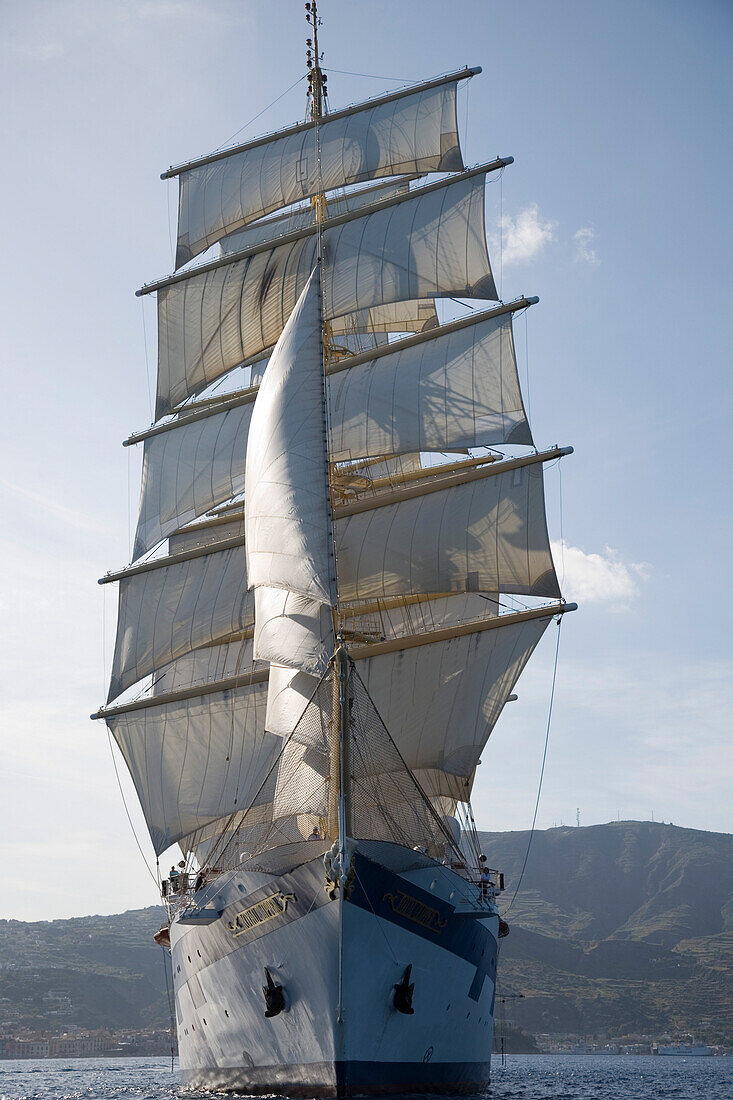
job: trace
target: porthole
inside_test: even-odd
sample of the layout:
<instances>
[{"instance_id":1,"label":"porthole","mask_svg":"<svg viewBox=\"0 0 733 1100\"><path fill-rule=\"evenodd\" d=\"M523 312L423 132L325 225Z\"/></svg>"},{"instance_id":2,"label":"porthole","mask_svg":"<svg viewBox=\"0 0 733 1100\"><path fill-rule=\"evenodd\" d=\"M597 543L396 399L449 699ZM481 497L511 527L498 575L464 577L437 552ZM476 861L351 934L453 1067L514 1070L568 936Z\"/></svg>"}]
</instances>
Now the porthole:
<instances>
[{"instance_id":1,"label":"porthole","mask_svg":"<svg viewBox=\"0 0 733 1100\"><path fill-rule=\"evenodd\" d=\"M187 957L190 964L192 961L191 956L189 955Z\"/></svg>"},{"instance_id":2,"label":"porthole","mask_svg":"<svg viewBox=\"0 0 733 1100\"><path fill-rule=\"evenodd\" d=\"M202 958L200 950L197 949L197 954L199 958Z\"/></svg>"}]
</instances>

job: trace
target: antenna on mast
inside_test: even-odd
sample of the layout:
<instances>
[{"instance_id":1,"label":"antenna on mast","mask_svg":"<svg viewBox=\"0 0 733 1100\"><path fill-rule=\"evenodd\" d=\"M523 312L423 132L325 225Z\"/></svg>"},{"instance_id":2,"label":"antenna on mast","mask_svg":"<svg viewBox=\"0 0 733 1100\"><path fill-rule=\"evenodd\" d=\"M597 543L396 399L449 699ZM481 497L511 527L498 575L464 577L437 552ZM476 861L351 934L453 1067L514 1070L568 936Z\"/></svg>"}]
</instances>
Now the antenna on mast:
<instances>
[{"instance_id":1,"label":"antenna on mast","mask_svg":"<svg viewBox=\"0 0 733 1100\"><path fill-rule=\"evenodd\" d=\"M313 31L313 37L306 39L306 62L308 70L308 96L312 121L320 120L325 112L325 101L327 97L327 75L322 72L321 65L323 54L319 51L318 38L318 27L322 24L317 12L316 0L309 0L305 3L306 19Z\"/></svg>"}]
</instances>

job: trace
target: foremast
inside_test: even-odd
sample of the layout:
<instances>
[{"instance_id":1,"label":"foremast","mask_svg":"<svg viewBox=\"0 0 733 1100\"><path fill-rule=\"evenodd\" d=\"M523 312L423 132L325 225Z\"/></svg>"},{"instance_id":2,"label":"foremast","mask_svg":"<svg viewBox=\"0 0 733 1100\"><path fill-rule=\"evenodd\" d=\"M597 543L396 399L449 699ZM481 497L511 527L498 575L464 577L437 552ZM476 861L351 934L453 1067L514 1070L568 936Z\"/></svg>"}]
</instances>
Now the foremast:
<instances>
[{"instance_id":1,"label":"foremast","mask_svg":"<svg viewBox=\"0 0 733 1100\"><path fill-rule=\"evenodd\" d=\"M330 720L327 834L332 843L338 843L342 878L345 874L345 851L346 839L350 832L350 804L348 784L348 717L347 688L349 673L348 657L341 635L336 599L332 606L333 635L335 646L332 661L332 711ZM314 123L318 177L322 182L321 161L320 125L325 113L327 76L321 68L322 54L319 47L318 32L321 21L318 15L316 0L310 0L306 5L306 21L312 29L312 37L306 40L306 62L308 70L308 96L311 119ZM324 446L328 481L329 519L335 567L335 545L332 521L333 497L328 456L328 408L325 377L331 358L333 336L331 324L322 317ZM322 266L322 228L327 216L327 200L325 191L321 188L310 200L318 230L318 264ZM334 588L337 583L334 567Z\"/></svg>"}]
</instances>

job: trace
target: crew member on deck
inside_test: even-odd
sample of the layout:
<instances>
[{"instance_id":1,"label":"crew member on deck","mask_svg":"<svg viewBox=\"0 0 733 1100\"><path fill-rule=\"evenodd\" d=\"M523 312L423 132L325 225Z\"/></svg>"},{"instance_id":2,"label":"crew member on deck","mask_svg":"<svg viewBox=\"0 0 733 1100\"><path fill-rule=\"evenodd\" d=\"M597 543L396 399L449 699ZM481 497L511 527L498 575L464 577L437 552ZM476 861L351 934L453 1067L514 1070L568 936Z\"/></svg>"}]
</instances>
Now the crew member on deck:
<instances>
[{"instance_id":1,"label":"crew member on deck","mask_svg":"<svg viewBox=\"0 0 733 1100\"><path fill-rule=\"evenodd\" d=\"M495 884L492 878L490 869L484 865L481 869L481 893L484 898L488 897L491 890L495 889Z\"/></svg>"}]
</instances>

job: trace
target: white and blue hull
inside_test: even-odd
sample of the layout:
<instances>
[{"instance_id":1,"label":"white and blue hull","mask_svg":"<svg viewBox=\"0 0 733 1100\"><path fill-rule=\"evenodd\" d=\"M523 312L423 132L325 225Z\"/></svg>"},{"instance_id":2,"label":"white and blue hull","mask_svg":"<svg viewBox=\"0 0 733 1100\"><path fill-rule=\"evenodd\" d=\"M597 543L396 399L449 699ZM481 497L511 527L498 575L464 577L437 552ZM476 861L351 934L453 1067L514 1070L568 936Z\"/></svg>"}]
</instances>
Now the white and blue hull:
<instances>
[{"instance_id":1,"label":"white and blue hull","mask_svg":"<svg viewBox=\"0 0 733 1100\"><path fill-rule=\"evenodd\" d=\"M480 900L478 888L449 869L398 845L362 841L351 862L355 872L348 899L328 897L321 848L306 843L284 852L260 870L244 869L222 877L207 898L202 922L188 923L186 914L172 922L171 938L181 1069L185 1085L289 1095L334 1096L403 1091L470 1091L485 1085L489 1078L497 949L498 919L493 905ZM265 967L283 990L286 1010L271 1018L265 1018ZM394 988L410 965L414 1014L405 1014L394 1008ZM272 897L285 910L272 917Z\"/></svg>"}]
</instances>

